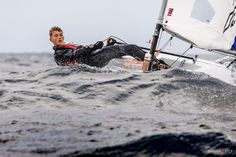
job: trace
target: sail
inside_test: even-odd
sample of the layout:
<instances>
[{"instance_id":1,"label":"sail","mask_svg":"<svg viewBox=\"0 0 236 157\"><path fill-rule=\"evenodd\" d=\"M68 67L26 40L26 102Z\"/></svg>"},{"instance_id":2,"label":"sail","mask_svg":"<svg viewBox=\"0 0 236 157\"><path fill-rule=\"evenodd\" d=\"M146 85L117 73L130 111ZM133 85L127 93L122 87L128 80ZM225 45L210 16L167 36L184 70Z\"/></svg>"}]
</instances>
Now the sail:
<instances>
[{"instance_id":1,"label":"sail","mask_svg":"<svg viewBox=\"0 0 236 157\"><path fill-rule=\"evenodd\" d=\"M193 44L197 47L209 50L217 50L226 51L230 50L232 45L233 45L236 34L236 22L235 24L236 16L235 18L236 10L236 0L168 0L166 6L162 23L164 29L172 34Z\"/></svg>"}]
</instances>

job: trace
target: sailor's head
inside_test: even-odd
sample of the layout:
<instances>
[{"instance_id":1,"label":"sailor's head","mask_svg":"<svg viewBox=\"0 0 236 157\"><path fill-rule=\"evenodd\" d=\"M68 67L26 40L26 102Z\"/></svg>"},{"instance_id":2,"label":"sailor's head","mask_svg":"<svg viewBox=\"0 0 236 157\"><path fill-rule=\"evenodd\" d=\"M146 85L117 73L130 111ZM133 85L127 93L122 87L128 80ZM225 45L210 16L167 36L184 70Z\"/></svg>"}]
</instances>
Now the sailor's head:
<instances>
[{"instance_id":1,"label":"sailor's head","mask_svg":"<svg viewBox=\"0 0 236 157\"><path fill-rule=\"evenodd\" d=\"M60 45L58 44L63 44L64 42L64 37L63 32L61 28L57 26L53 26L50 30L49 32L50 40L53 44L55 46Z\"/></svg>"}]
</instances>

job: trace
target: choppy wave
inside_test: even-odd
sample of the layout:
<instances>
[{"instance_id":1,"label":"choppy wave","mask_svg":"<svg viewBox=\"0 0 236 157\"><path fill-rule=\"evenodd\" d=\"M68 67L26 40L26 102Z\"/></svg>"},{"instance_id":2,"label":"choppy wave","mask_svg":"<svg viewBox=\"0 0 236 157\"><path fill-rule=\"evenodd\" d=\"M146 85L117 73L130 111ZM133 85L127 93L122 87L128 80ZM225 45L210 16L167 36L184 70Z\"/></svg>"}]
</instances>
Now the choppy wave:
<instances>
[{"instance_id":1,"label":"choppy wave","mask_svg":"<svg viewBox=\"0 0 236 157\"><path fill-rule=\"evenodd\" d=\"M27 54L15 55L1 55L0 98L0 110L1 114L0 125L0 154L7 156L63 156L68 157L92 155L97 156L173 156L180 155L184 156L227 155L236 155L236 118L235 114L236 110L236 87L213 78L205 74L188 72L180 69L171 69L148 73L126 72L112 72L105 68L101 69L82 65L78 65L71 67L60 67L56 66L51 55L47 54Z\"/></svg>"}]
</instances>

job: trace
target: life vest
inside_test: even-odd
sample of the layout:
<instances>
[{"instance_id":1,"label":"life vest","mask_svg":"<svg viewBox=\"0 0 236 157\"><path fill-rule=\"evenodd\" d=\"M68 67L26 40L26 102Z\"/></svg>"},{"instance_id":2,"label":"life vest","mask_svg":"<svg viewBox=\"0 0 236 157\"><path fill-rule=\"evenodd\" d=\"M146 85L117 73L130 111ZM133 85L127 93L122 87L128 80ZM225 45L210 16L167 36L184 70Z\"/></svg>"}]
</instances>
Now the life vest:
<instances>
[{"instance_id":1,"label":"life vest","mask_svg":"<svg viewBox=\"0 0 236 157\"><path fill-rule=\"evenodd\" d=\"M59 44L56 46L60 47L67 48L75 50L77 49L77 46L66 44Z\"/></svg>"},{"instance_id":2,"label":"life vest","mask_svg":"<svg viewBox=\"0 0 236 157\"><path fill-rule=\"evenodd\" d=\"M73 51L74 54L77 48L77 46L66 44L58 44L57 47L70 49L74 50ZM74 59L64 62L64 66L70 66L75 64L75 59Z\"/></svg>"}]
</instances>

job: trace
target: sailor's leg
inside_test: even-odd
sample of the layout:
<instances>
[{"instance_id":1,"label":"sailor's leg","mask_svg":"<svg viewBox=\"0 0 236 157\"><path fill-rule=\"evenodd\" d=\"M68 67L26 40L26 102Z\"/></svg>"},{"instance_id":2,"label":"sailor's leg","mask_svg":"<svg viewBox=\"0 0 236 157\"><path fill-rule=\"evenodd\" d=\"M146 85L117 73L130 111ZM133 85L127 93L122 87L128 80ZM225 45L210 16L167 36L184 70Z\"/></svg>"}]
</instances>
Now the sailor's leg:
<instances>
[{"instance_id":1,"label":"sailor's leg","mask_svg":"<svg viewBox=\"0 0 236 157\"><path fill-rule=\"evenodd\" d=\"M142 49L135 45L127 44L119 44L121 45L117 45L107 46L103 48L92 53L90 57L89 58L89 65L99 67L103 67L109 63L109 61L115 58L121 58L122 56L129 55L133 57L139 61L143 61L144 60L144 56L146 52L142 50Z\"/></svg>"},{"instance_id":2,"label":"sailor's leg","mask_svg":"<svg viewBox=\"0 0 236 157\"><path fill-rule=\"evenodd\" d=\"M125 53L128 55L132 56L138 60L143 62L144 58L146 52L144 51L139 47L135 45L134 45L126 44L128 45L123 45L120 49ZM162 60L158 60L155 56L152 57L154 57L152 61L152 70L156 70L167 69L171 67Z\"/></svg>"},{"instance_id":3,"label":"sailor's leg","mask_svg":"<svg viewBox=\"0 0 236 157\"><path fill-rule=\"evenodd\" d=\"M89 58L89 60L88 65L93 66L99 67L103 67L109 63L109 61L113 59L114 58L121 58L121 57L126 55L126 53L123 53L120 48L120 45L111 45L113 46L108 46L104 47L101 49L94 51Z\"/></svg>"},{"instance_id":4,"label":"sailor's leg","mask_svg":"<svg viewBox=\"0 0 236 157\"><path fill-rule=\"evenodd\" d=\"M128 55L132 56L133 57L139 61L143 61L144 59L145 54L146 52L141 49L141 48L136 45L130 44L123 44L118 46L120 46L120 51L125 54Z\"/></svg>"}]
</instances>

